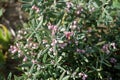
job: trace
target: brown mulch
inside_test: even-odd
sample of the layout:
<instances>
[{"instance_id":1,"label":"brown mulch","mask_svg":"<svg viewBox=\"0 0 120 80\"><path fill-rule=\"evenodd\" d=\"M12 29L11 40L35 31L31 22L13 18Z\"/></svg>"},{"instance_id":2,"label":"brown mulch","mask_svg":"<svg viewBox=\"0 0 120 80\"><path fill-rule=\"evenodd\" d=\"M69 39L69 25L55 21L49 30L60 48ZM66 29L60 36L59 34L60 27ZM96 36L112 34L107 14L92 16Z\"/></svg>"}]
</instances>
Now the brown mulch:
<instances>
[{"instance_id":1,"label":"brown mulch","mask_svg":"<svg viewBox=\"0 0 120 80\"><path fill-rule=\"evenodd\" d=\"M9 28L10 27L14 29L15 30L19 29L19 27L22 27L24 22L27 20L26 13L21 10L21 6L22 2L21 4L18 0L6 0L8 1L2 0L4 1L0 0L0 9L2 9L4 11L3 14L0 18L0 24L2 24L8 27Z\"/></svg>"}]
</instances>

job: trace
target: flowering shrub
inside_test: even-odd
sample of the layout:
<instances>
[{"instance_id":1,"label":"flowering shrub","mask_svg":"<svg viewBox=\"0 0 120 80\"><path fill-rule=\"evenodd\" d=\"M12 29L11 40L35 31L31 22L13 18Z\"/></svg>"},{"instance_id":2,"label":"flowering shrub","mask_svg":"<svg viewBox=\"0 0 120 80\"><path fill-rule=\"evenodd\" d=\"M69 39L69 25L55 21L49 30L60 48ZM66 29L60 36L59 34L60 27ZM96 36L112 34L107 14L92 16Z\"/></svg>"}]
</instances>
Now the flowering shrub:
<instances>
[{"instance_id":1,"label":"flowering shrub","mask_svg":"<svg viewBox=\"0 0 120 80\"><path fill-rule=\"evenodd\" d=\"M119 36L120 30L119 25L120 19L119 12L119 8L118 4L120 4L118 0L114 1L110 0L70 0L72 1L66 0L27 0L26 4L23 5L23 9L29 13L29 21L26 27L18 31L17 37L15 45L11 46L10 49L11 53L12 53L14 58L19 58L22 62L20 65L21 70L23 71L23 75L19 77L15 77L18 79L33 80L58 80L56 79L63 80L99 80L97 79L106 80L112 80L110 79L118 80L120 77L120 72L119 74L120 68L119 54L120 44L120 34Z\"/></svg>"}]
</instances>

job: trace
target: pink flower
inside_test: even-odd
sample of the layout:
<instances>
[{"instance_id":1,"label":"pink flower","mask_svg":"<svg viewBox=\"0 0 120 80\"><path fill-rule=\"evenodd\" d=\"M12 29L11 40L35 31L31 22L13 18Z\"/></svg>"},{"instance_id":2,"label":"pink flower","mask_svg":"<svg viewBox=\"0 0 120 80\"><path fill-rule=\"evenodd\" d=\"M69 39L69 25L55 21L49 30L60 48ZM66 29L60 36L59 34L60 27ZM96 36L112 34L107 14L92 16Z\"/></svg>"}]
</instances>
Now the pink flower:
<instances>
[{"instance_id":1,"label":"pink flower","mask_svg":"<svg viewBox=\"0 0 120 80\"><path fill-rule=\"evenodd\" d=\"M55 40L54 38L51 44L51 46L55 46L57 42L56 38Z\"/></svg>"},{"instance_id":2,"label":"pink flower","mask_svg":"<svg viewBox=\"0 0 120 80\"><path fill-rule=\"evenodd\" d=\"M80 49L75 50L79 53L85 53L85 50L81 49L83 50Z\"/></svg>"},{"instance_id":3,"label":"pink flower","mask_svg":"<svg viewBox=\"0 0 120 80\"><path fill-rule=\"evenodd\" d=\"M73 21L73 25L76 25L77 23L77 21Z\"/></svg>"},{"instance_id":4,"label":"pink flower","mask_svg":"<svg viewBox=\"0 0 120 80\"><path fill-rule=\"evenodd\" d=\"M49 51L52 52L53 50L53 48L50 48Z\"/></svg>"},{"instance_id":5,"label":"pink flower","mask_svg":"<svg viewBox=\"0 0 120 80\"><path fill-rule=\"evenodd\" d=\"M30 61L34 64L38 63L37 62L37 61L33 59Z\"/></svg>"},{"instance_id":6,"label":"pink flower","mask_svg":"<svg viewBox=\"0 0 120 80\"><path fill-rule=\"evenodd\" d=\"M71 39L70 38L73 34L73 32L64 32L65 35L67 39Z\"/></svg>"},{"instance_id":7,"label":"pink flower","mask_svg":"<svg viewBox=\"0 0 120 80\"><path fill-rule=\"evenodd\" d=\"M66 45L67 47L67 43L60 43L59 46L63 49Z\"/></svg>"},{"instance_id":8,"label":"pink flower","mask_svg":"<svg viewBox=\"0 0 120 80\"><path fill-rule=\"evenodd\" d=\"M66 6L65 10L68 12L70 12L70 9L73 5L73 3L69 1L67 3L66 1Z\"/></svg>"},{"instance_id":9,"label":"pink flower","mask_svg":"<svg viewBox=\"0 0 120 80\"><path fill-rule=\"evenodd\" d=\"M34 5L33 4L32 9L35 10L40 9L36 6Z\"/></svg>"},{"instance_id":10,"label":"pink flower","mask_svg":"<svg viewBox=\"0 0 120 80\"><path fill-rule=\"evenodd\" d=\"M111 59L110 57L110 62L114 64L118 61L116 59L112 57Z\"/></svg>"},{"instance_id":11,"label":"pink flower","mask_svg":"<svg viewBox=\"0 0 120 80\"><path fill-rule=\"evenodd\" d=\"M76 13L77 15L81 14L81 13L83 10L84 9L80 6L78 6L77 9Z\"/></svg>"},{"instance_id":12,"label":"pink flower","mask_svg":"<svg viewBox=\"0 0 120 80\"><path fill-rule=\"evenodd\" d=\"M72 25L69 27L73 30L76 29L77 25L77 21L73 21Z\"/></svg>"},{"instance_id":13,"label":"pink flower","mask_svg":"<svg viewBox=\"0 0 120 80\"><path fill-rule=\"evenodd\" d=\"M56 32L58 28L56 27L58 26L54 25L53 30Z\"/></svg>"},{"instance_id":14,"label":"pink flower","mask_svg":"<svg viewBox=\"0 0 120 80\"><path fill-rule=\"evenodd\" d=\"M49 23L48 28L49 30L53 30L54 28L54 26L50 24Z\"/></svg>"},{"instance_id":15,"label":"pink flower","mask_svg":"<svg viewBox=\"0 0 120 80\"><path fill-rule=\"evenodd\" d=\"M33 43L32 45L32 49L37 49L39 47L38 43Z\"/></svg>"},{"instance_id":16,"label":"pink flower","mask_svg":"<svg viewBox=\"0 0 120 80\"><path fill-rule=\"evenodd\" d=\"M95 11L95 7L90 8L89 10L91 13Z\"/></svg>"},{"instance_id":17,"label":"pink flower","mask_svg":"<svg viewBox=\"0 0 120 80\"><path fill-rule=\"evenodd\" d=\"M76 13L78 15L82 12L78 10Z\"/></svg>"},{"instance_id":18,"label":"pink flower","mask_svg":"<svg viewBox=\"0 0 120 80\"><path fill-rule=\"evenodd\" d=\"M40 11L38 7L34 5L33 4L32 9L36 11L37 14L39 11Z\"/></svg>"},{"instance_id":19,"label":"pink flower","mask_svg":"<svg viewBox=\"0 0 120 80\"><path fill-rule=\"evenodd\" d=\"M32 9L35 10L36 8L35 4L34 6L33 4Z\"/></svg>"},{"instance_id":20,"label":"pink flower","mask_svg":"<svg viewBox=\"0 0 120 80\"><path fill-rule=\"evenodd\" d=\"M89 76L84 73L80 73L78 74L80 78L81 76L82 78L82 80L87 80L85 79Z\"/></svg>"},{"instance_id":21,"label":"pink flower","mask_svg":"<svg viewBox=\"0 0 120 80\"><path fill-rule=\"evenodd\" d=\"M87 76L88 77L85 73L82 78L82 80L86 80Z\"/></svg>"},{"instance_id":22,"label":"pink flower","mask_svg":"<svg viewBox=\"0 0 120 80\"><path fill-rule=\"evenodd\" d=\"M109 48L109 44L105 44L104 46L103 44L102 50L108 54L110 53Z\"/></svg>"},{"instance_id":23,"label":"pink flower","mask_svg":"<svg viewBox=\"0 0 120 80\"><path fill-rule=\"evenodd\" d=\"M54 25L49 24L48 27L49 30L57 31L57 27L58 26Z\"/></svg>"},{"instance_id":24,"label":"pink flower","mask_svg":"<svg viewBox=\"0 0 120 80\"><path fill-rule=\"evenodd\" d=\"M75 44L78 45L78 41L75 41Z\"/></svg>"},{"instance_id":25,"label":"pink flower","mask_svg":"<svg viewBox=\"0 0 120 80\"><path fill-rule=\"evenodd\" d=\"M27 61L27 57L25 56L23 59L24 63L25 62Z\"/></svg>"},{"instance_id":26,"label":"pink flower","mask_svg":"<svg viewBox=\"0 0 120 80\"><path fill-rule=\"evenodd\" d=\"M53 26L52 32L52 36L53 34L54 36L57 31L57 26Z\"/></svg>"},{"instance_id":27,"label":"pink flower","mask_svg":"<svg viewBox=\"0 0 120 80\"><path fill-rule=\"evenodd\" d=\"M36 10L36 12L37 14L40 10L38 7Z\"/></svg>"},{"instance_id":28,"label":"pink flower","mask_svg":"<svg viewBox=\"0 0 120 80\"><path fill-rule=\"evenodd\" d=\"M73 6L73 3L69 1L70 2L66 2L67 9L68 8L69 8Z\"/></svg>"}]
</instances>

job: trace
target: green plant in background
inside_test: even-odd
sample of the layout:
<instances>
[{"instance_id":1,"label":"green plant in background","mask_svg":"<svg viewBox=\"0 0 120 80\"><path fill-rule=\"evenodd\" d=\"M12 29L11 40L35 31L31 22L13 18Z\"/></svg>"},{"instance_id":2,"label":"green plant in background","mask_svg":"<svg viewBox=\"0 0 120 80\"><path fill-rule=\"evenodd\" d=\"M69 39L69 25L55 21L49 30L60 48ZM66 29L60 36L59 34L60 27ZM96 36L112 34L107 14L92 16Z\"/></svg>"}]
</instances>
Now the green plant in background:
<instances>
[{"instance_id":1,"label":"green plant in background","mask_svg":"<svg viewBox=\"0 0 120 80\"><path fill-rule=\"evenodd\" d=\"M6 49L5 50L9 48L11 37L12 39L10 31L4 26L5 25L0 24L0 49L4 49L2 50Z\"/></svg>"},{"instance_id":2,"label":"green plant in background","mask_svg":"<svg viewBox=\"0 0 120 80\"><path fill-rule=\"evenodd\" d=\"M4 69L5 65L4 67L5 63L5 57L1 51L0 52L0 78L2 78L3 77L4 79Z\"/></svg>"},{"instance_id":3,"label":"green plant in background","mask_svg":"<svg viewBox=\"0 0 120 80\"><path fill-rule=\"evenodd\" d=\"M20 30L18 32L16 39L15 45L11 46L10 49L11 53L13 54L13 58L20 58L21 60L21 64L19 65L21 69L24 73L19 77L15 77L17 78L27 80L83 80L106 80L112 79L119 80L120 76L120 67L119 49L120 47L120 31L119 24L120 20L119 13L120 13L118 5L120 1L116 0L115 2L111 0L70 0L72 1L66 0L21 0L26 4L23 4L23 9L27 12L29 13L29 20L27 24L27 26Z\"/></svg>"},{"instance_id":4,"label":"green plant in background","mask_svg":"<svg viewBox=\"0 0 120 80\"><path fill-rule=\"evenodd\" d=\"M7 51L9 48L11 40L12 37L10 32L4 25L0 24L0 74L4 75L5 73L4 74L5 70L4 72L5 68L5 66L7 55L6 57Z\"/></svg>"}]
</instances>

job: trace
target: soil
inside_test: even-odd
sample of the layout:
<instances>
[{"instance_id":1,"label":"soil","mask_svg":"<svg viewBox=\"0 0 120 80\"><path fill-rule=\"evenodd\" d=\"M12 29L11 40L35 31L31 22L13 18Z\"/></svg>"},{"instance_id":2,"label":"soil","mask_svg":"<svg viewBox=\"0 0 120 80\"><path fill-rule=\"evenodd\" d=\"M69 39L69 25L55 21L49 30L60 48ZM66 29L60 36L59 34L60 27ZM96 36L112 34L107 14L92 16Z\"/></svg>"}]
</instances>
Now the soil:
<instances>
[{"instance_id":1,"label":"soil","mask_svg":"<svg viewBox=\"0 0 120 80\"><path fill-rule=\"evenodd\" d=\"M3 11L3 14L0 18L0 24L2 24L9 28L11 28L15 30L16 30L23 26L23 23L27 20L26 13L21 10L21 6L22 2L21 4L18 0L7 0L9 1L2 0L4 1L0 1L0 9L4 10Z\"/></svg>"}]
</instances>

